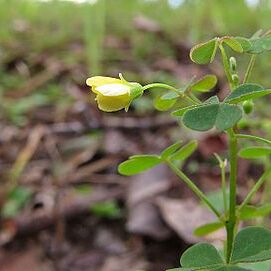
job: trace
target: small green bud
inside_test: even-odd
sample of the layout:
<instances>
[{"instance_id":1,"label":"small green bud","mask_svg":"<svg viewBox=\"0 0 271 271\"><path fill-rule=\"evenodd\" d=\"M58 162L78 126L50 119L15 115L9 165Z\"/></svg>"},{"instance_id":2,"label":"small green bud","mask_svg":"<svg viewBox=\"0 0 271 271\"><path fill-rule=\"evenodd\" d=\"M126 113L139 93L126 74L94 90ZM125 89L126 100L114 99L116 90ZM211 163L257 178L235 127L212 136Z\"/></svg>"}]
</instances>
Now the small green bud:
<instances>
[{"instance_id":1,"label":"small green bud","mask_svg":"<svg viewBox=\"0 0 271 271\"><path fill-rule=\"evenodd\" d=\"M236 59L235 57L230 57L229 61L230 63L230 67L232 72L235 72L237 68L237 64Z\"/></svg>"},{"instance_id":2,"label":"small green bud","mask_svg":"<svg viewBox=\"0 0 271 271\"><path fill-rule=\"evenodd\" d=\"M234 85L238 85L239 83L239 76L237 74L233 74L232 77L232 78Z\"/></svg>"},{"instance_id":3,"label":"small green bud","mask_svg":"<svg viewBox=\"0 0 271 271\"><path fill-rule=\"evenodd\" d=\"M249 123L247 119L242 119L238 122L237 127L240 129L245 129L249 127Z\"/></svg>"},{"instance_id":4,"label":"small green bud","mask_svg":"<svg viewBox=\"0 0 271 271\"><path fill-rule=\"evenodd\" d=\"M249 101L245 101L243 104L243 109L246 114L250 114L253 110L254 106L254 104L252 100L247 100Z\"/></svg>"}]
</instances>

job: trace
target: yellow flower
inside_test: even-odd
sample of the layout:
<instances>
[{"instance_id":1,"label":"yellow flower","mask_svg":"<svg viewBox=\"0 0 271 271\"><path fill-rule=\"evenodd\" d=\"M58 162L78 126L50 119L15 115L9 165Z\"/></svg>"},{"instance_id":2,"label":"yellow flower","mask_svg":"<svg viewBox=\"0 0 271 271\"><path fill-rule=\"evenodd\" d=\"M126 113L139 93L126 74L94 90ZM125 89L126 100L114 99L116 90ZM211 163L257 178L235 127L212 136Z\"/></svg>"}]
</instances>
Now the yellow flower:
<instances>
[{"instance_id":1,"label":"yellow flower","mask_svg":"<svg viewBox=\"0 0 271 271\"><path fill-rule=\"evenodd\" d=\"M133 99L138 98L136 97L140 96L143 92L141 84L128 82L122 78L121 74L121 79L113 78L109 77L97 76L86 79L86 84L92 88L92 90L96 95L96 100L98 104L99 109L106 112L112 112L120 110L125 108L127 111L129 106Z\"/></svg>"}]
</instances>

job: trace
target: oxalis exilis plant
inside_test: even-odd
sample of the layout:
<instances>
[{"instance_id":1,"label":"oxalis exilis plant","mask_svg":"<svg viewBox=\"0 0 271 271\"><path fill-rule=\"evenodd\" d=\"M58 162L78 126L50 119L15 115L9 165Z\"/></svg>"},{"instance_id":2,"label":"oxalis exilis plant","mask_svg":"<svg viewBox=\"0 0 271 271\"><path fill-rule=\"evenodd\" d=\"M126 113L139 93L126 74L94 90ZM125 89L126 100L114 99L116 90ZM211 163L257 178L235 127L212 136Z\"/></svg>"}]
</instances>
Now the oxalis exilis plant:
<instances>
[{"instance_id":1,"label":"oxalis exilis plant","mask_svg":"<svg viewBox=\"0 0 271 271\"><path fill-rule=\"evenodd\" d=\"M195 233L200 236L213 232L225 226L227 236L222 253L210 243L198 243L188 248L182 255L180 261L181 267L173 270L202 270L225 271L241 271L249 270L249 264L264 261L271 259L271 231L263 227L251 226L239 230L239 223L244 220L251 219L269 214L271 205L254 206L250 204L253 197L271 174L271 167L267 169L255 183L241 204L238 204L236 199L237 185L238 156L247 159L253 159L271 154L271 141L255 135L250 135L239 133L237 125L244 115L251 113L254 106L253 101L258 98L271 94L271 90L255 83L250 83L250 78L257 54L271 50L271 37L270 32L265 33L257 32L251 39L227 36L213 39L197 45L191 49L190 58L195 64L211 64L216 56L220 52L225 73L229 86L229 92L225 99L221 101L216 95L202 102L198 97L199 93L207 92L217 84L217 78L213 75L207 75L200 79L193 78L185 86L178 88L162 83L154 83L143 86L138 83L127 82L120 74L120 79L107 77L97 76L87 79L87 85L91 87L96 97L99 108L104 111L111 112L123 109L127 110L133 100L140 97L145 91L159 88L165 89L166 93L157 100L160 109L168 110L175 105L176 110L171 114L182 119L183 125L194 131L207 131L211 129L216 129L221 133L227 134L228 140L228 158L224 159L215 154L221 169L221 188L223 196L224 210L221 212L184 172L178 165L178 161L183 161L193 153L197 147L197 141L193 140L185 144L181 141L175 143L164 150L158 155L133 155L126 161L120 164L118 169L121 174L130 176L144 171L163 163L169 166L172 170L216 216L217 220L212 223L207 224L195 229ZM241 81L237 70L236 59L227 55L229 50L250 56L249 64ZM252 146L240 149L240 141L250 141ZM176 102L181 99L186 100L188 106L180 107ZM228 162L229 166L229 176L224 172Z\"/></svg>"}]
</instances>

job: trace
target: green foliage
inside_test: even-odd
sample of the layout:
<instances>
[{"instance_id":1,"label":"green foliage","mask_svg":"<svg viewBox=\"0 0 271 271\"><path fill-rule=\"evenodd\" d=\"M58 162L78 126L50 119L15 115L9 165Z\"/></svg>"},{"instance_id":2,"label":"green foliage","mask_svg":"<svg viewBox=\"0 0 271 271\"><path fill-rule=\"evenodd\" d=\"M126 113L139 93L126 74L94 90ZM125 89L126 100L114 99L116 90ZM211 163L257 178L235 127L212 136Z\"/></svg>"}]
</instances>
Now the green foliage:
<instances>
[{"instance_id":1,"label":"green foliage","mask_svg":"<svg viewBox=\"0 0 271 271\"><path fill-rule=\"evenodd\" d=\"M196 140L192 140L192 141L185 145L170 156L170 159L173 160L177 160L182 161L188 158L197 148L198 144Z\"/></svg>"},{"instance_id":2,"label":"green foliage","mask_svg":"<svg viewBox=\"0 0 271 271\"><path fill-rule=\"evenodd\" d=\"M207 64L213 62L219 43L219 39L217 38L215 38L211 40L204 43L199 44L192 48L190 52L190 56L191 60L198 64Z\"/></svg>"},{"instance_id":3,"label":"green foliage","mask_svg":"<svg viewBox=\"0 0 271 271\"><path fill-rule=\"evenodd\" d=\"M182 141L179 141L175 143L166 148L163 152L162 150L161 157L162 159L166 159L171 155L177 151L182 145Z\"/></svg>"},{"instance_id":4,"label":"green foliage","mask_svg":"<svg viewBox=\"0 0 271 271\"><path fill-rule=\"evenodd\" d=\"M19 186L15 188L9 193L7 200L2 208L1 213L2 217L7 218L11 218L16 216L22 208L27 202L30 198L32 194L32 193L30 190L20 186Z\"/></svg>"},{"instance_id":5,"label":"green foliage","mask_svg":"<svg viewBox=\"0 0 271 271\"><path fill-rule=\"evenodd\" d=\"M238 233L235 239L234 244L231 260L232 263L251 262L257 262L266 260L271 259L271 231L267 229L260 227L252 226L243 229Z\"/></svg>"},{"instance_id":6,"label":"green foliage","mask_svg":"<svg viewBox=\"0 0 271 271\"><path fill-rule=\"evenodd\" d=\"M206 131L211 129L215 126L218 130L222 131L226 130L232 127L241 119L242 115L242 111L239 106L220 103L210 104L197 107L189 110L184 113L183 120L184 125L189 128L193 130L200 131Z\"/></svg>"},{"instance_id":7,"label":"green foliage","mask_svg":"<svg viewBox=\"0 0 271 271\"><path fill-rule=\"evenodd\" d=\"M241 157L247 159L254 159L265 156L270 156L271 154L271 148L269 147L248 147L240 150L239 155Z\"/></svg>"},{"instance_id":8,"label":"green foliage","mask_svg":"<svg viewBox=\"0 0 271 271\"><path fill-rule=\"evenodd\" d=\"M235 104L240 102L252 99L252 100L258 98L262 97L271 93L271 90L265 90L262 86L255 84L243 84L236 88L230 95L226 97L224 101L231 104Z\"/></svg>"},{"instance_id":9,"label":"green foliage","mask_svg":"<svg viewBox=\"0 0 271 271\"><path fill-rule=\"evenodd\" d=\"M90 211L97 216L105 218L111 218L109 219L119 218L121 215L121 211L116 201L109 201L105 202L102 202L94 204L96 205L91 206Z\"/></svg>"},{"instance_id":10,"label":"green foliage","mask_svg":"<svg viewBox=\"0 0 271 271\"><path fill-rule=\"evenodd\" d=\"M207 235L216 231L224 227L224 224L220 221L216 221L211 223L205 224L195 229L194 232L193 232L195 236L201 237Z\"/></svg>"},{"instance_id":11,"label":"green foliage","mask_svg":"<svg viewBox=\"0 0 271 271\"><path fill-rule=\"evenodd\" d=\"M259 217L263 217L269 215L271 212L271 203L268 203L261 206L254 206L248 205L244 206L240 212L239 213L239 217L241 220L245 220L254 219Z\"/></svg>"},{"instance_id":12,"label":"green foliage","mask_svg":"<svg viewBox=\"0 0 271 271\"><path fill-rule=\"evenodd\" d=\"M183 268L189 268L195 270L208 269L212 269L216 267L218 267L223 264L223 260L220 255L216 248L212 245L207 243L199 243L195 245L186 250L181 257L180 262Z\"/></svg>"},{"instance_id":13,"label":"green foliage","mask_svg":"<svg viewBox=\"0 0 271 271\"><path fill-rule=\"evenodd\" d=\"M194 83L192 84L191 89L194 91L203 92L207 92L213 88L214 88L217 83L217 77L214 75L205 75L205 76Z\"/></svg>"},{"instance_id":14,"label":"green foliage","mask_svg":"<svg viewBox=\"0 0 271 271\"><path fill-rule=\"evenodd\" d=\"M120 164L118 168L119 173L123 174L124 175L129 176L137 174L156 166L162 162L162 160L159 156L155 155L134 155L136 156L131 156L128 160Z\"/></svg>"}]
</instances>

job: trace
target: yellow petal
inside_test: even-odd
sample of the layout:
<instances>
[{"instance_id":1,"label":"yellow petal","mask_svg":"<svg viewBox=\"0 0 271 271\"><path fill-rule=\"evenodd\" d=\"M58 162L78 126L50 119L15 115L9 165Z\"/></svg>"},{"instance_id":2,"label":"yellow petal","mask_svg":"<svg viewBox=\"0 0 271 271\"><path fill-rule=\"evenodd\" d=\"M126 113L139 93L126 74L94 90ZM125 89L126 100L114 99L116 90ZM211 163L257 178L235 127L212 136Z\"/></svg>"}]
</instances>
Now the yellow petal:
<instances>
[{"instance_id":1,"label":"yellow petal","mask_svg":"<svg viewBox=\"0 0 271 271\"><path fill-rule=\"evenodd\" d=\"M125 84L114 83L112 84L106 84L95 88L96 92L96 93L100 94L104 96L112 96L110 97L117 96L126 95L130 95L130 86Z\"/></svg>"},{"instance_id":2,"label":"yellow petal","mask_svg":"<svg viewBox=\"0 0 271 271\"><path fill-rule=\"evenodd\" d=\"M86 80L86 84L89 86L94 87L102 86L103 85L116 83L120 83L123 82L119 79L110 77L97 76L93 76L95 77L91 77Z\"/></svg>"},{"instance_id":3,"label":"yellow petal","mask_svg":"<svg viewBox=\"0 0 271 271\"><path fill-rule=\"evenodd\" d=\"M97 98L96 98L98 105L99 109L106 112L112 112L120 110L125 108L130 102L130 97L129 95L111 96L97 95Z\"/></svg>"}]
</instances>

